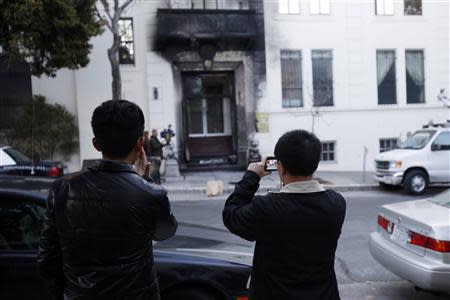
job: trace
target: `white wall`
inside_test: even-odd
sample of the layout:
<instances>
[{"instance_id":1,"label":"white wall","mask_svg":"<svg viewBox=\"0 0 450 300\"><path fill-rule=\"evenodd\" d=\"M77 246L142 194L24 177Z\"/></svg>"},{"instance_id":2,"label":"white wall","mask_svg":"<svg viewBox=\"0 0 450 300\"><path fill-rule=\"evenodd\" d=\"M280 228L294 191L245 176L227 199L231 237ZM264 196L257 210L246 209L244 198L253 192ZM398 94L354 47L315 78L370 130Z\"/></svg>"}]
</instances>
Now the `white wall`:
<instances>
[{"instance_id":1,"label":"white wall","mask_svg":"<svg viewBox=\"0 0 450 300\"><path fill-rule=\"evenodd\" d=\"M378 151L378 140L382 137L397 137L420 128L422 124L432 120L442 122L449 118L449 112L436 98L440 88L450 89L449 78L449 5L447 0L423 1L423 16L403 16L403 1L395 1L395 16L375 16L374 11L374 1L353 0L331 2L331 15L309 15L309 0L300 0L300 15L279 15L277 1L265 1L266 64L267 78L262 98L258 102L258 111L269 113L270 132L256 134L262 154L271 154L277 139L282 133L295 128L311 129L311 100L308 95L312 93L311 49L333 49L334 107L319 108L320 113L316 120L315 132L322 140L337 140L337 162L323 164L320 168L328 170L357 170L361 168L363 147L369 147L369 162ZM137 0L123 15L133 17L136 60L135 66L122 66L123 97L136 103L143 109L146 119L146 128L161 130L169 124L173 124L176 133L180 133L179 112L180 91L171 65L158 54L150 50L156 30L156 10L168 6L168 0L145 1ZM91 146L92 131L90 121L93 110L102 102L111 98L111 82L110 67L106 52L111 43L111 34L106 29L104 34L91 40L94 46L90 58L90 63L86 68L76 71L60 70L55 78L33 78L33 93L46 95L50 102L60 102L78 117L80 136L80 157L74 156L70 166L72 171L79 169L83 159L99 158L100 154ZM282 109L281 101L280 49L301 49L303 54L304 108ZM396 49L397 95L397 104L380 106L377 102L376 67L376 51L379 47ZM426 79L425 84L426 104L406 104L405 62L404 51L412 48L424 49ZM153 87L158 87L159 99L153 101Z\"/></svg>"},{"instance_id":2,"label":"white wall","mask_svg":"<svg viewBox=\"0 0 450 300\"><path fill-rule=\"evenodd\" d=\"M258 104L258 111L270 114L270 133L257 135L262 153L271 154L278 137L286 131L297 128L311 130L311 108L312 82L311 49L333 49L333 54L334 106L319 108L320 114L316 121L315 132L322 140L333 140L337 142L337 162L320 164L323 170L358 170L362 168L362 159L363 147L367 146L369 150L369 167L373 167L372 158L379 150L379 138L404 136L407 131L415 131L430 120L437 122L443 122L449 118L449 111L436 99L440 89L449 87L449 1L423 1L423 16L404 16L403 11L403 1L395 1L395 16L376 16L374 12L374 1L331 1L331 15L310 15L309 0L300 0L300 15L284 15L278 14L278 1L265 2L267 88L264 97ZM302 61L304 100L304 108L282 108L280 59L279 54L281 49L295 49L302 50ZM378 105L376 77L376 49L396 49L397 105ZM424 49L425 61L425 104L406 104L406 92L405 49Z\"/></svg>"}]
</instances>

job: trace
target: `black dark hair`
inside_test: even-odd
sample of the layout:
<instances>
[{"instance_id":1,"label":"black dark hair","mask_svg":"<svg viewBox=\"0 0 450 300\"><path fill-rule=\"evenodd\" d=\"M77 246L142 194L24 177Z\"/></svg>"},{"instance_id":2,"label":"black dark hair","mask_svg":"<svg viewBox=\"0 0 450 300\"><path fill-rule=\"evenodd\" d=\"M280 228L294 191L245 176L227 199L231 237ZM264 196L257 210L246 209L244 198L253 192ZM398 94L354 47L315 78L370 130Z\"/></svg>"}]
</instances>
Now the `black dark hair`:
<instances>
[{"instance_id":1,"label":"black dark hair","mask_svg":"<svg viewBox=\"0 0 450 300\"><path fill-rule=\"evenodd\" d=\"M320 140L315 135L304 130L294 130L286 133L280 137L275 147L274 154L277 159L291 175L300 176L308 176L313 174L316 170L320 161L322 148Z\"/></svg>"},{"instance_id":2,"label":"black dark hair","mask_svg":"<svg viewBox=\"0 0 450 300\"><path fill-rule=\"evenodd\" d=\"M97 142L103 154L112 158L124 158L130 153L139 138L143 136L144 126L145 121L142 110L134 103L124 100L110 100L103 103L95 109L92 116L91 125Z\"/></svg>"}]
</instances>

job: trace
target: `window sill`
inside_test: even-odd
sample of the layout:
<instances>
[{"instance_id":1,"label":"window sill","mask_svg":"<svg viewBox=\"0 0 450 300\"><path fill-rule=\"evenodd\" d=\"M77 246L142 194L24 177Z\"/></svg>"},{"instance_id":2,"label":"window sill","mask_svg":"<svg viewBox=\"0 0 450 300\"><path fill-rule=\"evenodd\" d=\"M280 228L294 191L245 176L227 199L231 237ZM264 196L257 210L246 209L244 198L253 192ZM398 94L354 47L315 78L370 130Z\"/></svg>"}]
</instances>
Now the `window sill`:
<instances>
[{"instance_id":1,"label":"window sill","mask_svg":"<svg viewBox=\"0 0 450 300\"><path fill-rule=\"evenodd\" d=\"M274 22L275 21L298 22L300 20L306 22L323 22L330 23L335 22L337 21L334 15L330 14L324 15L326 14L320 15L315 15L307 14L309 15L293 14L276 14L273 18Z\"/></svg>"},{"instance_id":2,"label":"window sill","mask_svg":"<svg viewBox=\"0 0 450 300\"><path fill-rule=\"evenodd\" d=\"M136 71L137 69L136 64L120 64L120 69L124 71Z\"/></svg>"},{"instance_id":3,"label":"window sill","mask_svg":"<svg viewBox=\"0 0 450 300\"><path fill-rule=\"evenodd\" d=\"M328 165L333 164L337 164L338 162L337 160L331 161L325 161L321 160L319 164L324 164Z\"/></svg>"},{"instance_id":4,"label":"window sill","mask_svg":"<svg viewBox=\"0 0 450 300\"><path fill-rule=\"evenodd\" d=\"M416 103L412 103L406 102L406 105L409 106L409 105L416 106L425 106L427 104L426 101L424 102Z\"/></svg>"}]
</instances>

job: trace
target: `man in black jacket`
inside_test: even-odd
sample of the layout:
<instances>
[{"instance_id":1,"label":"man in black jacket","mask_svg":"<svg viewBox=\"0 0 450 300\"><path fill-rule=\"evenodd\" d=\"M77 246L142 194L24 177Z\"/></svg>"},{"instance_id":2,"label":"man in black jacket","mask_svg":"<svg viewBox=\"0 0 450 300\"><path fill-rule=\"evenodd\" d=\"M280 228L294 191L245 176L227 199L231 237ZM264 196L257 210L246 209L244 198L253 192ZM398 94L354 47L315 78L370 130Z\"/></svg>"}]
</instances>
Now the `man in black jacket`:
<instances>
[{"instance_id":1,"label":"man in black jacket","mask_svg":"<svg viewBox=\"0 0 450 300\"><path fill-rule=\"evenodd\" d=\"M256 241L250 287L250 300L268 299L301 300L305 299L318 300L340 300L334 268L335 251L345 216L346 203L342 195L332 190L325 190L317 181L313 180L313 174L317 168L321 155L321 143L314 135L302 130L294 130L283 135L277 142L274 153L278 163L278 170L283 186L280 192L270 193L264 196L254 196L259 186L260 178L268 174L264 169L264 163L251 163L243 177L227 200L223 212L223 220L226 227L233 233L250 241Z\"/></svg>"},{"instance_id":2,"label":"man in black jacket","mask_svg":"<svg viewBox=\"0 0 450 300\"><path fill-rule=\"evenodd\" d=\"M132 102L121 100L105 102L94 110L91 122L94 134L93 145L97 150L102 152L103 159L96 167L63 177L51 186L47 203L47 213L44 221L38 256L39 271L47 279L56 299L159 299L159 290L153 262L152 240L160 240L168 238L174 234L177 226L176 221L171 212L166 190L152 183L148 176L149 168L143 148L144 117L140 108Z\"/></svg>"}]
</instances>

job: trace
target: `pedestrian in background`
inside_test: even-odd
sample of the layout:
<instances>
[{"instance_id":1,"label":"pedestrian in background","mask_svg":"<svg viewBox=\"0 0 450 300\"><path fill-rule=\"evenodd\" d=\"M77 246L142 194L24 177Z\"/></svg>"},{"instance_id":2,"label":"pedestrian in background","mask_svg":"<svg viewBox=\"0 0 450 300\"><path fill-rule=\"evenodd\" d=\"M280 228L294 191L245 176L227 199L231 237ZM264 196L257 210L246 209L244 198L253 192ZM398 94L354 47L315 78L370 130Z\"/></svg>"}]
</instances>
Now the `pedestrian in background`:
<instances>
[{"instance_id":1,"label":"pedestrian in background","mask_svg":"<svg viewBox=\"0 0 450 300\"><path fill-rule=\"evenodd\" d=\"M158 282L154 264L152 240L162 240L171 237L175 232L177 224L171 212L166 190L149 181L149 167L143 147L144 116L141 110L136 104L122 100L106 101L94 110L91 122L94 134L93 146L102 153L102 159L97 166L59 179L52 184L47 202L47 210L43 225L38 255L38 265L41 275L46 278L55 299L135 299L156 300L160 299Z\"/></svg>"},{"instance_id":2,"label":"pedestrian in background","mask_svg":"<svg viewBox=\"0 0 450 300\"><path fill-rule=\"evenodd\" d=\"M151 161L152 165L151 172L150 176L151 176L155 183L160 184L161 182L161 175L160 173L161 161L163 158L163 152L162 150L164 146L159 140L158 137L158 132L156 129L152 129L152 134L149 141L149 145L151 156Z\"/></svg>"},{"instance_id":3,"label":"pedestrian in background","mask_svg":"<svg viewBox=\"0 0 450 300\"><path fill-rule=\"evenodd\" d=\"M150 156L151 158L151 148L150 144L149 131L145 130L147 131L144 131L144 143L143 147L148 161L151 161Z\"/></svg>"},{"instance_id":4,"label":"pedestrian in background","mask_svg":"<svg viewBox=\"0 0 450 300\"><path fill-rule=\"evenodd\" d=\"M250 287L250 299L256 300L265 299L287 299L336 300L340 299L334 268L335 252L345 216L346 202L342 195L332 190L325 190L313 177L321 157L321 142L312 134L302 130L294 130L283 135L276 144L274 153L277 160L277 169L283 185L281 191L255 197L261 177L267 175L263 162L251 163L242 179L236 186L234 191L226 201L223 211L223 220L226 227L233 233L250 241L256 241Z\"/></svg>"}]
</instances>

